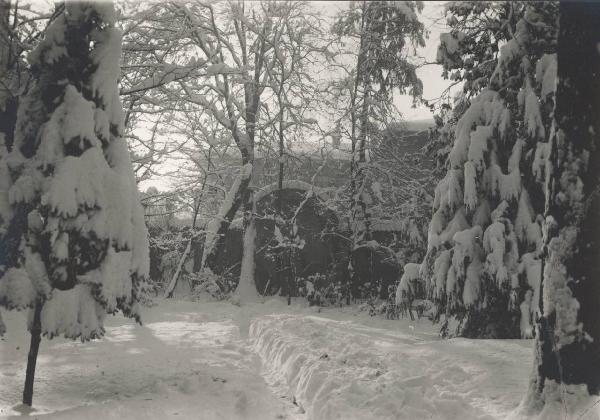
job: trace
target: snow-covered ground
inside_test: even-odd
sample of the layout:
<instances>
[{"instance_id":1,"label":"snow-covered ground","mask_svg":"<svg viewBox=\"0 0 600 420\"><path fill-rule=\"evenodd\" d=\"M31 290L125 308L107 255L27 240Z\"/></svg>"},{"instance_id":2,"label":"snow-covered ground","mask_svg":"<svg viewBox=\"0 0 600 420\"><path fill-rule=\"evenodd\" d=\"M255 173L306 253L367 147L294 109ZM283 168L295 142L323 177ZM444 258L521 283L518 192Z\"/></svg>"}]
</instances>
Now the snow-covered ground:
<instances>
[{"instance_id":1,"label":"snow-covered ground","mask_svg":"<svg viewBox=\"0 0 600 420\"><path fill-rule=\"evenodd\" d=\"M143 315L144 325L140 326L121 316L108 317L106 321L106 336L101 340L84 343L63 339L43 340L40 347L34 392L35 417L65 419L166 419L293 419L297 408L290 401L273 394L260 374L261 360L240 337L238 328L230 316L240 309L228 303L196 304L190 302L169 300L151 308L146 308ZM0 416L19 414L21 397L29 340L25 330L25 318L23 314L2 312L8 331L0 343Z\"/></svg>"},{"instance_id":2,"label":"snow-covered ground","mask_svg":"<svg viewBox=\"0 0 600 420\"><path fill-rule=\"evenodd\" d=\"M198 303L168 300L145 310L143 327L119 316L108 318L105 339L84 343L58 339L42 341L36 376L33 416L45 418L188 419L503 419L514 413L526 390L532 362L532 342L528 340L442 340L437 337L437 327L424 320L416 321L373 318L355 308L330 308L319 311L300 304L287 307L282 300L272 299L263 304L236 306L229 303ZM13 416L23 412L20 402L29 339L23 314L2 312L9 331L0 342L0 416Z\"/></svg>"},{"instance_id":3,"label":"snow-covered ground","mask_svg":"<svg viewBox=\"0 0 600 420\"><path fill-rule=\"evenodd\" d=\"M338 321L317 316L273 315L259 320L252 324L251 335L259 352L266 362L271 360L273 377L286 384L302 406L306 407L310 419L353 418L406 419L460 419L503 418L518 405L527 386L529 368L532 358L531 342L524 341L472 340L439 340L430 334L410 330L407 322L396 322L396 328L381 328L365 327L351 321Z\"/></svg>"}]
</instances>

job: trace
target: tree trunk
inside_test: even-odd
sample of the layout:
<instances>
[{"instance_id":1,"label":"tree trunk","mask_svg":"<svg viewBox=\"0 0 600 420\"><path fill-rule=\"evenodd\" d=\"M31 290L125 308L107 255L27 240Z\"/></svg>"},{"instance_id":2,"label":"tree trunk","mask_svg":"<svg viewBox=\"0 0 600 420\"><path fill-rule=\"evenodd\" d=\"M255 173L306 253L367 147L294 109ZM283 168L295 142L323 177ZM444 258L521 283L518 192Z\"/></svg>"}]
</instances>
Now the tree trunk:
<instances>
[{"instance_id":1,"label":"tree trunk","mask_svg":"<svg viewBox=\"0 0 600 420\"><path fill-rule=\"evenodd\" d=\"M295 275L293 275L292 270L292 266L294 258L294 252L292 247L291 246L288 250L287 254L288 258L287 275L287 284L288 290L287 305L289 306L291 305L291 301L293 285L293 279L295 279Z\"/></svg>"},{"instance_id":2,"label":"tree trunk","mask_svg":"<svg viewBox=\"0 0 600 420\"><path fill-rule=\"evenodd\" d=\"M43 304L40 300L35 303L33 320L31 328L31 338L26 371L26 375L23 394L23 404L30 406L32 405L33 391L36 365L39 347L41 340L41 312Z\"/></svg>"},{"instance_id":3,"label":"tree trunk","mask_svg":"<svg viewBox=\"0 0 600 420\"><path fill-rule=\"evenodd\" d=\"M193 239L193 237L191 237L188 242L183 254L179 261L177 268L164 294L164 298L171 298L175 289L177 282L182 270L185 263L190 253Z\"/></svg>"},{"instance_id":4,"label":"tree trunk","mask_svg":"<svg viewBox=\"0 0 600 420\"><path fill-rule=\"evenodd\" d=\"M357 222L358 211L363 209L360 193L362 186L361 176L364 175L364 169L365 153L364 149L366 132L365 131L366 123L365 118L368 119L367 108L367 82L365 82L366 49L365 18L367 3L363 2L362 6L361 21L361 30L359 50L356 66L356 72L352 94L351 113L351 139L352 153L350 165L350 191L351 195L350 214L350 228L352 232L353 241L349 257L352 258L352 249L361 240ZM360 117L357 117L357 112L356 108L359 92L361 85L365 90L361 110ZM360 126L357 130L357 125L360 121ZM356 134L358 130L359 134L358 139ZM358 163L356 155L358 151Z\"/></svg>"},{"instance_id":5,"label":"tree trunk","mask_svg":"<svg viewBox=\"0 0 600 420\"><path fill-rule=\"evenodd\" d=\"M249 203L250 209L246 208L244 212L244 226L243 253L241 265L241 270L239 282L235 292L240 302L257 302L259 296L254 278L255 270L255 256L256 234L255 214L256 210L256 204L251 193L246 202Z\"/></svg>"},{"instance_id":6,"label":"tree trunk","mask_svg":"<svg viewBox=\"0 0 600 420\"><path fill-rule=\"evenodd\" d=\"M205 248L203 252L204 254L202 260L201 269L203 270L207 268L214 271L217 260L217 252L219 248L219 243L227 232L232 221L236 213L245 201L244 199L247 194L248 187L250 183L251 177L249 176L245 178L242 178L239 184L233 186L236 190L229 193L233 195L231 206L223 211L223 215L221 217L221 210L216 217L219 217L218 224L215 235L216 237L212 243L205 241Z\"/></svg>"},{"instance_id":7,"label":"tree trunk","mask_svg":"<svg viewBox=\"0 0 600 420\"><path fill-rule=\"evenodd\" d=\"M18 68L15 64L13 48L14 44L10 30L10 23L11 3L6 0L0 0L0 39L3 39L0 43L0 137L4 136L4 142L5 146L10 153L12 146L17 118L18 98L13 94L14 84L17 77Z\"/></svg>"},{"instance_id":8,"label":"tree trunk","mask_svg":"<svg viewBox=\"0 0 600 420\"><path fill-rule=\"evenodd\" d=\"M180 275L183 268L192 249L195 237L195 231L198 213L200 208L200 204L206 183L206 178L205 178L202 185L199 196L195 200L193 210L194 208L193 218L191 228L191 236L179 262L176 270L164 294L164 298L170 298L172 297ZM192 284L190 280L190 291L193 291ZM210 161L210 150L209 152L209 163Z\"/></svg>"},{"instance_id":9,"label":"tree trunk","mask_svg":"<svg viewBox=\"0 0 600 420\"><path fill-rule=\"evenodd\" d=\"M367 160L366 156L367 150L367 142L369 119L369 108L370 94L368 86L365 86L365 91L363 97L363 101L360 119L360 131L358 145L359 160L356 174L357 182L357 192L355 212L359 210L360 219L361 223L360 227L361 231L359 237L360 241L367 241L371 239L370 228L370 216L367 204L364 200L363 193L365 188L367 164Z\"/></svg>"},{"instance_id":10,"label":"tree trunk","mask_svg":"<svg viewBox=\"0 0 600 420\"><path fill-rule=\"evenodd\" d=\"M284 87L284 69L282 63L281 77L278 94L278 103L280 108L279 113L279 127L278 131L279 141L279 160L278 185L277 206L277 210L279 217L276 221L281 232L285 234L285 220L283 212L283 193L284 171L284 156L285 151L284 134L284 108L282 95ZM284 275L285 259L286 255L285 248L279 250L277 255L278 265L277 276L278 288L282 285L286 276ZM287 280L288 296L288 306L291 302L291 296L290 277L288 272ZM288 262L291 263L291 262L288 257Z\"/></svg>"},{"instance_id":11,"label":"tree trunk","mask_svg":"<svg viewBox=\"0 0 600 420\"><path fill-rule=\"evenodd\" d=\"M561 384L584 384L590 394L600 394L600 257L600 120L600 58L599 43L600 4L592 2L561 2L558 47L558 81L554 116L555 134L551 140L550 166L552 171L547 185L546 211L548 232L544 249L546 258L542 284L541 316L537 321L535 372L529 396L542 404L549 381Z\"/></svg>"}]
</instances>

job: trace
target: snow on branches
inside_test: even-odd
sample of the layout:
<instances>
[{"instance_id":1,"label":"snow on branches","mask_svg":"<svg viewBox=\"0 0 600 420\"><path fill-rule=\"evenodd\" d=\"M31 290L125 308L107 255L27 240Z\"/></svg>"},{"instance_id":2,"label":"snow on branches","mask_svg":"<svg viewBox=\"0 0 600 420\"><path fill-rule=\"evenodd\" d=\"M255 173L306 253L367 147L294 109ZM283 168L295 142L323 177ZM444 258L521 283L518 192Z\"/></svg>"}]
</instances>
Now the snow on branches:
<instances>
[{"instance_id":1,"label":"snow on branches","mask_svg":"<svg viewBox=\"0 0 600 420\"><path fill-rule=\"evenodd\" d=\"M542 54L539 50L550 51L554 45L551 37L553 21L537 11L539 5L503 3L493 4L464 3L460 7L454 3L447 8L452 33L442 35L438 57L446 71L458 71L458 78L465 81L464 90L467 107L456 106L454 122L454 142L447 161L448 172L436 189L433 212L428 235L428 251L420 271L440 315L445 313L447 322L454 316L461 321L457 334L476 336L532 336L532 314L539 298L539 252L541 245L541 214L543 210L543 181L545 161L548 155L545 142L549 129L549 107L544 105L552 101L556 74L556 54ZM468 23L476 9L485 16L521 16L515 23L507 20L500 32L496 26L486 27L484 18L476 28ZM477 39L505 39L492 67L483 64L491 51L472 48ZM483 77L487 85L480 86Z\"/></svg>"},{"instance_id":2,"label":"snow on branches","mask_svg":"<svg viewBox=\"0 0 600 420\"><path fill-rule=\"evenodd\" d=\"M17 244L17 249L3 255L0 270L0 303L8 309L41 306L41 332L50 337L58 335L85 340L103 335L103 317L119 310L139 321L138 293L149 270L147 234L127 146L122 136L123 114L117 83L120 74L121 32L114 26L115 16L112 4L67 3L62 13L50 24L44 38L29 57L36 82L21 101L13 149L2 153L2 164L8 168L11 180L8 195L12 216L0 241L3 249L10 244Z\"/></svg>"}]
</instances>

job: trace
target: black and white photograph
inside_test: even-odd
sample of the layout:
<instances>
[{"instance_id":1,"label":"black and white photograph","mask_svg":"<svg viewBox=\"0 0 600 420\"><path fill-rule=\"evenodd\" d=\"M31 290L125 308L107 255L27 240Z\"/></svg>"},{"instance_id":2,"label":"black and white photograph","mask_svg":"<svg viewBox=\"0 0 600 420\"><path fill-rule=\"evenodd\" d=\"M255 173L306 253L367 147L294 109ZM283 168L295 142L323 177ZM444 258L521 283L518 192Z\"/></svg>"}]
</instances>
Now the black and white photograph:
<instances>
[{"instance_id":1,"label":"black and white photograph","mask_svg":"<svg viewBox=\"0 0 600 420\"><path fill-rule=\"evenodd\" d=\"M600 0L536 1L0 0L0 419L67 420L600 420Z\"/></svg>"}]
</instances>

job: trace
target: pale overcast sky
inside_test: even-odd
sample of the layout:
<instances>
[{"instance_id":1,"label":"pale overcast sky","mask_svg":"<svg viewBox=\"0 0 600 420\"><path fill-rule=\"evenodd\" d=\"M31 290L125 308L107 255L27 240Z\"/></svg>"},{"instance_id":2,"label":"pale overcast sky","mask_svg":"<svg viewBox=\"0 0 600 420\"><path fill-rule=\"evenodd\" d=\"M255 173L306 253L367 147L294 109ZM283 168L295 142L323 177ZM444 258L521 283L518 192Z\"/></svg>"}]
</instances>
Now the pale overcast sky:
<instances>
[{"instance_id":1,"label":"pale overcast sky","mask_svg":"<svg viewBox=\"0 0 600 420\"><path fill-rule=\"evenodd\" d=\"M425 47L417 51L418 55L424 57L427 62L435 62L440 34L449 31L443 14L445 2L430 2L426 1L422 16L422 20L426 28L430 33L429 37L426 41ZM420 68L417 72L423 83L424 99L431 99L439 97L442 92L449 86L451 82L442 78L442 66L438 65L427 65ZM406 96L401 96L397 102L398 107L405 117L406 120L414 120L432 118L432 114L427 107L411 108L411 99Z\"/></svg>"},{"instance_id":2,"label":"pale overcast sky","mask_svg":"<svg viewBox=\"0 0 600 420\"><path fill-rule=\"evenodd\" d=\"M429 37L424 48L417 49L417 56L424 58L426 62L435 62L440 33L448 31L443 15L445 2L424 2L424 9L420 17L429 33ZM422 66L417 72L423 83L424 99L437 98L450 85L450 81L442 79L442 68L439 64ZM396 105L406 121L425 120L431 120L433 116L429 109L424 106L412 107L412 98L406 94L395 98ZM333 16L340 10L348 7L349 2L341 1L314 1L314 7L323 10L323 15ZM149 186L155 186L162 190L169 188L170 182L166 177L159 177L143 182L140 186L143 191ZM160 166L170 167L170 164L166 163Z\"/></svg>"}]
</instances>

